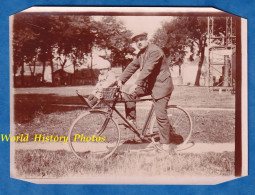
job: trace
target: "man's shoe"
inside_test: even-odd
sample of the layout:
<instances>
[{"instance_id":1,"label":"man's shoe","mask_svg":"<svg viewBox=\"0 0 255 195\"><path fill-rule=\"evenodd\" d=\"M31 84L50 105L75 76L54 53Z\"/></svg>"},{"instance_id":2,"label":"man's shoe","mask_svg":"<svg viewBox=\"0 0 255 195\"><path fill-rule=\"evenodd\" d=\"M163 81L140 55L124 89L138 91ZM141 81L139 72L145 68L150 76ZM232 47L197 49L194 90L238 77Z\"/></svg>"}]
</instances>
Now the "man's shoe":
<instances>
[{"instance_id":1,"label":"man's shoe","mask_svg":"<svg viewBox=\"0 0 255 195\"><path fill-rule=\"evenodd\" d=\"M170 149L170 145L168 144L161 144L161 149L164 150L168 151Z\"/></svg>"},{"instance_id":2,"label":"man's shoe","mask_svg":"<svg viewBox=\"0 0 255 195\"><path fill-rule=\"evenodd\" d=\"M184 141L183 137L180 135L175 133L171 133L170 136L170 142L177 145L183 143Z\"/></svg>"}]
</instances>

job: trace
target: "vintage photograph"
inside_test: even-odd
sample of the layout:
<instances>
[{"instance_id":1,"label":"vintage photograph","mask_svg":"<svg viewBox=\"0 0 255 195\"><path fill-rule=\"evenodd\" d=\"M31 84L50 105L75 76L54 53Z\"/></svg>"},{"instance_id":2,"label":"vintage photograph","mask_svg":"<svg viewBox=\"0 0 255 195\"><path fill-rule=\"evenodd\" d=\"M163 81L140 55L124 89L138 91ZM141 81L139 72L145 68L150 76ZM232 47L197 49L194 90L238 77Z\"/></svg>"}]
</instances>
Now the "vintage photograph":
<instances>
[{"instance_id":1,"label":"vintage photograph","mask_svg":"<svg viewBox=\"0 0 255 195\"><path fill-rule=\"evenodd\" d=\"M1 136L2 141L10 141L11 177L37 183L97 183L108 184L215 184L248 175L247 133L247 20L214 8L126 7L33 7L10 16L10 87L11 121L10 134Z\"/></svg>"}]
</instances>

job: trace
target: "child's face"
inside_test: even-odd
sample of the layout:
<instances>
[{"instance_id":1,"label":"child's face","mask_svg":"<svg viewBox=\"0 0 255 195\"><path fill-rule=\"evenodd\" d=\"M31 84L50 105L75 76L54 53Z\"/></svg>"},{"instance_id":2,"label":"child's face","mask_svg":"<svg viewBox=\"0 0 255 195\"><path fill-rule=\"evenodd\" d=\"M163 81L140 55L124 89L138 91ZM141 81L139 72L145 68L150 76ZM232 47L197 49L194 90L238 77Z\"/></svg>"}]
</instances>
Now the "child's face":
<instances>
[{"instance_id":1,"label":"child's face","mask_svg":"<svg viewBox=\"0 0 255 195\"><path fill-rule=\"evenodd\" d=\"M100 74L103 75L107 74L108 70L109 69L100 69Z\"/></svg>"}]
</instances>

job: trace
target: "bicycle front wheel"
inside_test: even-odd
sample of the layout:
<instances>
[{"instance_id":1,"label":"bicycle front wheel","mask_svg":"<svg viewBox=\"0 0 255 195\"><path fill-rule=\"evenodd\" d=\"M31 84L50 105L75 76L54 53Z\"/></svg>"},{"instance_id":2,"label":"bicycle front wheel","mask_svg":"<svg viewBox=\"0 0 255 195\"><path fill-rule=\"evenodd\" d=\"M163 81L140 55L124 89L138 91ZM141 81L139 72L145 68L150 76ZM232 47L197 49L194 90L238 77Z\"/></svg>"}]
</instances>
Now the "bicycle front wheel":
<instances>
[{"instance_id":1,"label":"bicycle front wheel","mask_svg":"<svg viewBox=\"0 0 255 195\"><path fill-rule=\"evenodd\" d=\"M167 108L167 112L169 121L172 127L172 129L174 133L179 135L182 136L183 139L184 140L179 143L176 143L176 145L182 145L187 144L192 134L192 121L190 116L189 113L182 108L178 106L173 105L169 105ZM154 135L156 135L152 137L152 141L155 143L156 142L159 140L159 135L157 122L155 116L152 120L150 128L150 134ZM170 135L170 142L171 140L172 139ZM172 142L175 142L175 140L172 140Z\"/></svg>"},{"instance_id":2,"label":"bicycle front wheel","mask_svg":"<svg viewBox=\"0 0 255 195\"><path fill-rule=\"evenodd\" d=\"M112 155L118 146L120 141L120 131L117 123L109 116L107 112L99 111L91 111L89 112L83 113L77 117L77 118L72 124L70 128L68 138L70 147L72 152L79 158L84 160L85 159L93 158L94 159L105 159Z\"/></svg>"}]
</instances>

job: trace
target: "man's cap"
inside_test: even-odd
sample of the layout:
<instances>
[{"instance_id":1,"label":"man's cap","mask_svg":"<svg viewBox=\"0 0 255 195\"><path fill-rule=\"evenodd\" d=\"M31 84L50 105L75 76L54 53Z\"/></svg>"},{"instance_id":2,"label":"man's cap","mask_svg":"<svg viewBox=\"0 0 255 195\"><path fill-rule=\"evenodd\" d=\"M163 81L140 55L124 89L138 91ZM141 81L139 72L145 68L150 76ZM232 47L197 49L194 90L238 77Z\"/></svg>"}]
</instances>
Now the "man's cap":
<instances>
[{"instance_id":1,"label":"man's cap","mask_svg":"<svg viewBox=\"0 0 255 195\"><path fill-rule=\"evenodd\" d=\"M134 33L134 34L131 39L133 41L135 41L136 38L142 36L146 36L147 38L148 33L144 32L137 32L139 33Z\"/></svg>"}]
</instances>

